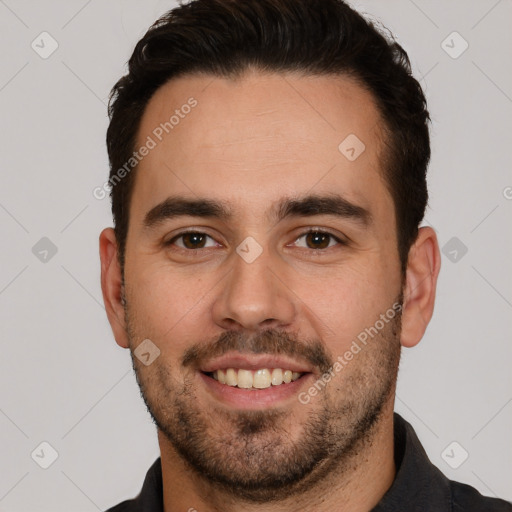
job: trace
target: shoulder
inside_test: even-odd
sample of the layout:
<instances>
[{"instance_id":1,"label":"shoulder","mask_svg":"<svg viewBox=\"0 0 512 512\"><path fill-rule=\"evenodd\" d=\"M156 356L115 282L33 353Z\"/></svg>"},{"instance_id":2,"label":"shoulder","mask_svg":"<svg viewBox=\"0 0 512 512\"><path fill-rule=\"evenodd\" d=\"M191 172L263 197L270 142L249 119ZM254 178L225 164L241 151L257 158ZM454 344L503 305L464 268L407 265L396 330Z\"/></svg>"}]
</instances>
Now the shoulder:
<instances>
[{"instance_id":1,"label":"shoulder","mask_svg":"<svg viewBox=\"0 0 512 512\"><path fill-rule=\"evenodd\" d=\"M161 463L161 458L159 457L148 470L141 490L135 498L124 501L108 509L104 512L140 512L144 511L159 512L163 512L163 493Z\"/></svg>"},{"instance_id":2,"label":"shoulder","mask_svg":"<svg viewBox=\"0 0 512 512\"><path fill-rule=\"evenodd\" d=\"M512 512L512 503L501 499L488 497L483 496L474 488L469 485L454 481L450 481L452 500L452 512Z\"/></svg>"}]
</instances>

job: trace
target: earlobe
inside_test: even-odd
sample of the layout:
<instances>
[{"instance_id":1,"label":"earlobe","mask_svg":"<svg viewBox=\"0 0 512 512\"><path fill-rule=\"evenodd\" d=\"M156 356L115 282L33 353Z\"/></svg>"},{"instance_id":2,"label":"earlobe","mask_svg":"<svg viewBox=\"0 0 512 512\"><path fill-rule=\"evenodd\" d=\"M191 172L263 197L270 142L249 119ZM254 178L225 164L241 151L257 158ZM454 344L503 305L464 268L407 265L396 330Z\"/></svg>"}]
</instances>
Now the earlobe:
<instances>
[{"instance_id":1,"label":"earlobe","mask_svg":"<svg viewBox=\"0 0 512 512\"><path fill-rule=\"evenodd\" d=\"M413 347L421 340L433 313L437 281L440 269L441 259L437 237L434 230L430 227L423 227L419 229L417 238L410 250L407 267L402 318L401 344L405 347Z\"/></svg>"},{"instance_id":2,"label":"earlobe","mask_svg":"<svg viewBox=\"0 0 512 512\"><path fill-rule=\"evenodd\" d=\"M101 265L101 285L103 298L108 319L116 341L118 345L124 348L129 348L128 338L125 327L124 308L122 301L122 275L118 260L117 243L114 230L111 228L106 228L101 233L99 239L99 245Z\"/></svg>"}]
</instances>

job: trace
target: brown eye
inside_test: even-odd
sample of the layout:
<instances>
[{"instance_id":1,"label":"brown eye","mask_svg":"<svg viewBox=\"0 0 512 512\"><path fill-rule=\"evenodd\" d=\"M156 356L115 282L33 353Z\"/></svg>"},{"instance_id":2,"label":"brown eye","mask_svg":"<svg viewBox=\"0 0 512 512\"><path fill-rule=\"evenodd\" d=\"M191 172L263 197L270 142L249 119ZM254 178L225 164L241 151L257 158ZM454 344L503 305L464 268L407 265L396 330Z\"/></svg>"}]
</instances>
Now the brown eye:
<instances>
[{"instance_id":1,"label":"brown eye","mask_svg":"<svg viewBox=\"0 0 512 512\"><path fill-rule=\"evenodd\" d=\"M205 234L197 233L187 233L182 236L184 246L189 249L201 248L205 246L204 245L206 238Z\"/></svg>"},{"instance_id":2,"label":"brown eye","mask_svg":"<svg viewBox=\"0 0 512 512\"><path fill-rule=\"evenodd\" d=\"M186 232L180 234L176 236L166 243L167 246L175 245L183 249L191 250L198 249L202 249L207 247L211 247L215 246L215 243L206 246L207 240L209 238L214 242L212 238L208 235L204 233L198 232Z\"/></svg>"},{"instance_id":3,"label":"brown eye","mask_svg":"<svg viewBox=\"0 0 512 512\"><path fill-rule=\"evenodd\" d=\"M334 245L339 244L344 244L341 240L333 235L327 232L315 230L314 231L310 231L298 237L296 240L297 245L309 249L317 250L326 249ZM303 239L304 237L305 245L298 244L299 240Z\"/></svg>"},{"instance_id":4,"label":"brown eye","mask_svg":"<svg viewBox=\"0 0 512 512\"><path fill-rule=\"evenodd\" d=\"M310 248L319 249L323 249L328 247L331 237L323 233L309 233L306 237L306 242Z\"/></svg>"}]
</instances>

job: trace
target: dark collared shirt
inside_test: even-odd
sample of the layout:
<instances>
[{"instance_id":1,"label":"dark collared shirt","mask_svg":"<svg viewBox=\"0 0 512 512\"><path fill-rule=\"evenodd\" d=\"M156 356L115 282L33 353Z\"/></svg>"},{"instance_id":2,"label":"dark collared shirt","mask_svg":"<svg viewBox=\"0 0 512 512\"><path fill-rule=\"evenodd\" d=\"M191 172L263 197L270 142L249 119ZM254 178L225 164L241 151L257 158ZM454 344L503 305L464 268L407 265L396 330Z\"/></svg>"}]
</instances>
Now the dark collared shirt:
<instances>
[{"instance_id":1,"label":"dark collared shirt","mask_svg":"<svg viewBox=\"0 0 512 512\"><path fill-rule=\"evenodd\" d=\"M468 485L452 481L443 475L439 469L430 462L412 426L395 412L394 417L394 446L397 471L393 484L380 501L370 512L512 512L512 503L496 498L483 497L476 489ZM148 471L141 491L135 499L125 501L105 512L163 512L163 490L161 464L159 457Z\"/></svg>"}]
</instances>

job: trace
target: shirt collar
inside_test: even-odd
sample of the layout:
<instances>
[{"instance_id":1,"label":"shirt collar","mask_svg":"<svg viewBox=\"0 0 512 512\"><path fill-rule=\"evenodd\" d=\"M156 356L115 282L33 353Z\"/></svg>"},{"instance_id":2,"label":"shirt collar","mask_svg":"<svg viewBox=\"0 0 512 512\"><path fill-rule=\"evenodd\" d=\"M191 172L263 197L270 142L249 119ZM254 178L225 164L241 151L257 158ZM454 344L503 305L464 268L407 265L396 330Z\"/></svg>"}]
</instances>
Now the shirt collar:
<instances>
[{"instance_id":1,"label":"shirt collar","mask_svg":"<svg viewBox=\"0 0 512 512\"><path fill-rule=\"evenodd\" d=\"M395 463L397 471L392 485L378 504L371 512L395 512L399 510L421 510L425 512L438 512L442 510L451 510L451 497L450 482L444 474L435 466L431 463L412 426L397 413L394 413L394 451Z\"/></svg>"}]
</instances>

